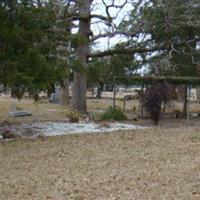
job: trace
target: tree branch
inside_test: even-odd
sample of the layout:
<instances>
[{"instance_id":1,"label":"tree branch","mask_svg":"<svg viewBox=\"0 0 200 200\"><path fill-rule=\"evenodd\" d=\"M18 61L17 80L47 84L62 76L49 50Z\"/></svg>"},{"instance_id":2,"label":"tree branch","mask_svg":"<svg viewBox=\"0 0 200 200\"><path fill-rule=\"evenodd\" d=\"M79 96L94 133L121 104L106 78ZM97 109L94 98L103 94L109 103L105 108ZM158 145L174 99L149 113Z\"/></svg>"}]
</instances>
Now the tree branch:
<instances>
[{"instance_id":1,"label":"tree branch","mask_svg":"<svg viewBox=\"0 0 200 200\"><path fill-rule=\"evenodd\" d=\"M107 50L107 51L91 53L89 56L89 57L94 58L98 57L111 56L117 54L129 54L133 55L137 53L144 53L153 52L159 50L165 50L167 48L166 44L163 44L163 46L158 46L150 48L141 47L137 48L128 48L124 49L124 48L115 49Z\"/></svg>"}]
</instances>

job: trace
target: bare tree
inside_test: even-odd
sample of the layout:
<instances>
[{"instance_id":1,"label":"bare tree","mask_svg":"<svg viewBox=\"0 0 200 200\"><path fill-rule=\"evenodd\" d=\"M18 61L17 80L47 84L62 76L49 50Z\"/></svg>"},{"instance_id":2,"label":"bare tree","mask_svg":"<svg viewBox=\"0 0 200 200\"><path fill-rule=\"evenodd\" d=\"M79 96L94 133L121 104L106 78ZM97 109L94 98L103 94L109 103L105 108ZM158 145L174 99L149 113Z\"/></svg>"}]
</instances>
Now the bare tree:
<instances>
[{"instance_id":1,"label":"bare tree","mask_svg":"<svg viewBox=\"0 0 200 200\"><path fill-rule=\"evenodd\" d=\"M150 53L161 51L168 52L168 56L169 58L172 52L180 50L176 47L181 45L183 43L196 50L189 38L187 41L179 40L178 41L172 40L163 40L159 42L155 42L155 40L150 37L150 34L154 25L154 21L145 21L141 14L149 2L149 6L153 5L151 0L147 1L139 0L135 1L123 0L86 0L84 1L79 0L75 1L69 1L69 4L74 5L74 12L67 15L74 23L74 27L79 29L76 35L75 55L77 60L76 65L78 65L74 71L74 80L73 87L72 104L74 108L85 113L87 111L86 98L86 77L84 72L87 68L88 63L93 57L98 58L106 56L111 56L117 54L132 54L130 55L142 54L151 55ZM171 5L163 7L164 11L172 12L172 15L168 14L170 21L167 17L163 24L164 28L166 25L173 29L175 24L170 24L171 22L176 21L176 16L173 12L177 11L169 8ZM122 48L114 49L110 46L110 40L120 36L123 40ZM93 48L101 38L107 38L107 47L100 51ZM187 11L188 11L199 6L198 0L190 0L190 4L187 4ZM185 17L185 11L182 17L186 19L186 22L180 20L180 27L182 23L192 23L193 26L198 26L198 20L192 20ZM132 12L132 16L124 13L124 7L130 6L134 12ZM163 3L168 1L157 0L161 2L161 8ZM98 5L101 9L100 13L97 9ZM172 2L180 2L180 0L176 0ZM165 63L170 64L169 59ZM183 53L190 53L190 51L186 51ZM185 6L182 2L180 6ZM195 42L199 39L196 37ZM195 62L198 62L194 59Z\"/></svg>"},{"instance_id":2,"label":"bare tree","mask_svg":"<svg viewBox=\"0 0 200 200\"><path fill-rule=\"evenodd\" d=\"M129 3L128 0L119 1L113 0L108 1L104 0L87 0L83 1L79 0L70 2L76 6L75 12L68 16L73 21L77 21L78 28L77 41L75 49L75 53L78 66L74 72L72 103L73 108L83 112L87 112L86 97L86 77L83 70L87 68L88 61L94 57L100 57L112 55L121 53L128 54L135 54L133 53L152 51L158 48L156 47L145 48L144 46L130 46L128 43L131 38L138 37L138 35L141 30L142 24L138 23L134 30L130 29L125 30L122 26L125 21L125 15L120 20L116 20L125 6ZM120 49L115 50L109 48L109 40L117 35L125 37L127 41L127 45ZM95 45L97 41L102 38L108 38L108 42L107 49L101 52L92 50L92 45ZM100 14L95 10L99 4L102 10L103 10ZM113 10L115 10L114 15ZM94 26L96 27L94 31Z\"/></svg>"}]
</instances>

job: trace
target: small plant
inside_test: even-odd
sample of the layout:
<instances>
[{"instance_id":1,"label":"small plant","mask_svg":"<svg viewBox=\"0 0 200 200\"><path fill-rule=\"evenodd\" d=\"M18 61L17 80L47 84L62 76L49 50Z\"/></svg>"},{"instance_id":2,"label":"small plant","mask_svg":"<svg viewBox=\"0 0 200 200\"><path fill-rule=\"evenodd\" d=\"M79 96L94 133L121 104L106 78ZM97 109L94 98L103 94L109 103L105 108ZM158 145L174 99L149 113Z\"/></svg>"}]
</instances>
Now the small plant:
<instances>
[{"instance_id":1,"label":"small plant","mask_svg":"<svg viewBox=\"0 0 200 200\"><path fill-rule=\"evenodd\" d=\"M127 118L125 114L118 108L113 108L111 105L100 117L101 120L114 120L119 121L126 120Z\"/></svg>"},{"instance_id":2,"label":"small plant","mask_svg":"<svg viewBox=\"0 0 200 200\"><path fill-rule=\"evenodd\" d=\"M77 111L73 110L69 111L67 114L68 119L69 117L70 122L74 123L79 121L80 115Z\"/></svg>"},{"instance_id":3,"label":"small plant","mask_svg":"<svg viewBox=\"0 0 200 200\"><path fill-rule=\"evenodd\" d=\"M200 140L200 135L193 135L188 138L193 142L199 142Z\"/></svg>"},{"instance_id":4,"label":"small plant","mask_svg":"<svg viewBox=\"0 0 200 200\"><path fill-rule=\"evenodd\" d=\"M0 135L1 135L3 139L10 139L18 137L17 136L17 135L13 133L11 128L10 125L9 121L4 121L2 124L2 128L0 130Z\"/></svg>"}]
</instances>

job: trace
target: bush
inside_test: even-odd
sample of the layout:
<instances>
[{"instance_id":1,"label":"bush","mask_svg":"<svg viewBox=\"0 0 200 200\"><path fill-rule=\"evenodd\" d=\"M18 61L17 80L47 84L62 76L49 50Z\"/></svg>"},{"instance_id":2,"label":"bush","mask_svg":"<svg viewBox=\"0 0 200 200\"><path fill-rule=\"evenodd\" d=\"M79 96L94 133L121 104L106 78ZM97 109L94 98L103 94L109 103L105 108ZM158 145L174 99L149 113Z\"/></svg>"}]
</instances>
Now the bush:
<instances>
[{"instance_id":1,"label":"bush","mask_svg":"<svg viewBox=\"0 0 200 200\"><path fill-rule=\"evenodd\" d=\"M127 118L125 114L118 108L113 108L111 105L100 117L101 120L114 120L119 121L126 120Z\"/></svg>"},{"instance_id":2,"label":"bush","mask_svg":"<svg viewBox=\"0 0 200 200\"><path fill-rule=\"evenodd\" d=\"M156 126L158 123L160 119L161 111L161 107L164 102L165 105L168 101L169 103L171 87L168 83L162 81L158 83L154 83L149 87L147 87L145 92L143 96L144 101L144 105L146 109L150 114L152 119Z\"/></svg>"},{"instance_id":3,"label":"bush","mask_svg":"<svg viewBox=\"0 0 200 200\"><path fill-rule=\"evenodd\" d=\"M75 123L79 121L80 117L80 115L77 111L73 110L70 111L66 114L69 119L69 120L71 123Z\"/></svg>"}]
</instances>

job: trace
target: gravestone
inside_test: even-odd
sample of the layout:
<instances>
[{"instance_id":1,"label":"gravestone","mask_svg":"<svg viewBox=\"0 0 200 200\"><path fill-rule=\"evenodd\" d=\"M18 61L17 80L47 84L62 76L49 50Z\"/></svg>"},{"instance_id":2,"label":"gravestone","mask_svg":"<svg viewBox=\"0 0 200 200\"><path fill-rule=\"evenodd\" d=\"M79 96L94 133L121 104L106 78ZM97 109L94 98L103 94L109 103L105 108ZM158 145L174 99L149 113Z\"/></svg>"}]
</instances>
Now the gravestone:
<instances>
[{"instance_id":1,"label":"gravestone","mask_svg":"<svg viewBox=\"0 0 200 200\"><path fill-rule=\"evenodd\" d=\"M16 105L14 102L11 106L11 111L9 112L9 116L16 117L33 116L31 115L33 114L29 111L25 110L18 110L16 109Z\"/></svg>"},{"instance_id":2,"label":"gravestone","mask_svg":"<svg viewBox=\"0 0 200 200\"><path fill-rule=\"evenodd\" d=\"M9 112L9 116L16 117L21 117L28 116L32 116L32 113L29 111L24 110L22 111L13 111Z\"/></svg>"},{"instance_id":3,"label":"gravestone","mask_svg":"<svg viewBox=\"0 0 200 200\"><path fill-rule=\"evenodd\" d=\"M96 93L96 97L97 99L101 99L101 93L102 95L101 86L98 86L97 89Z\"/></svg>"},{"instance_id":4,"label":"gravestone","mask_svg":"<svg viewBox=\"0 0 200 200\"><path fill-rule=\"evenodd\" d=\"M51 94L51 96L49 102L55 104L60 104L60 91L56 91L55 93Z\"/></svg>"}]
</instances>

